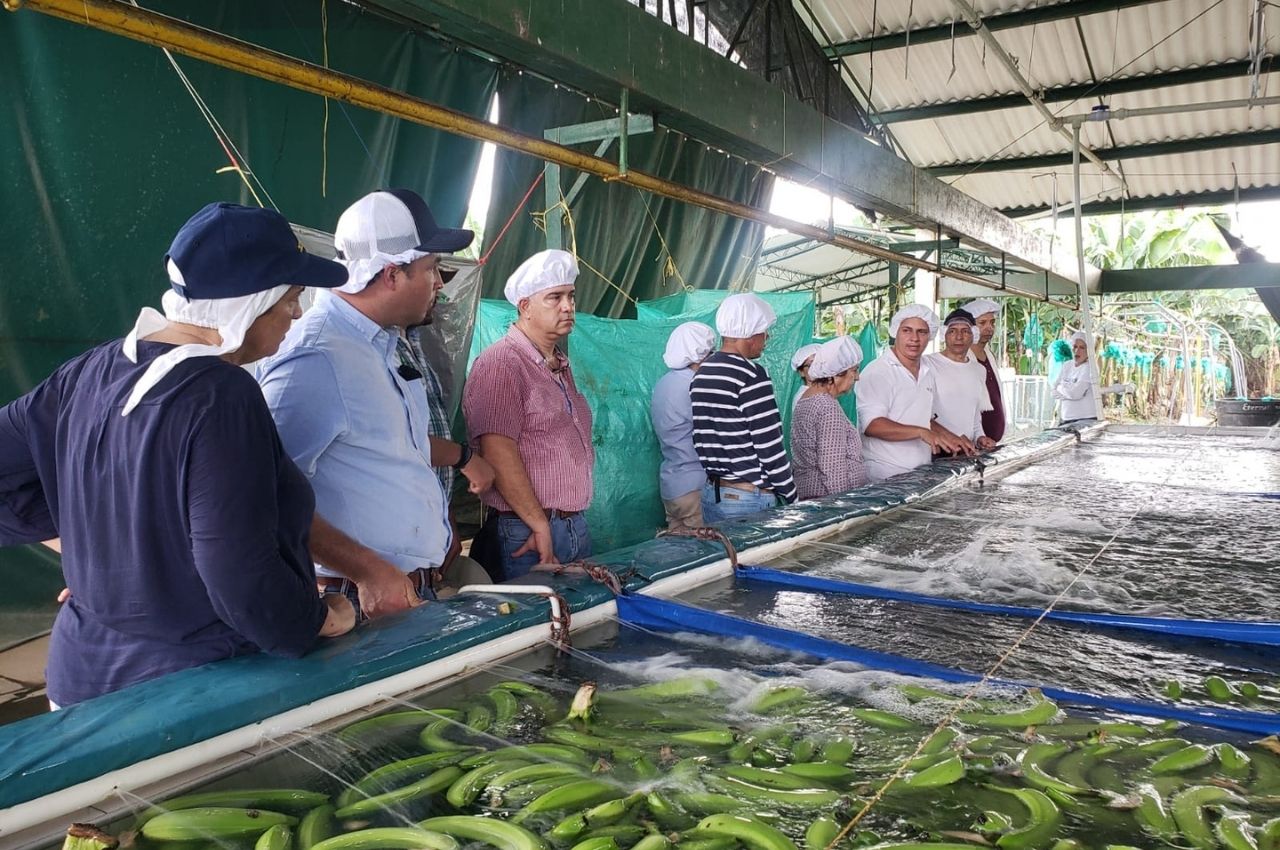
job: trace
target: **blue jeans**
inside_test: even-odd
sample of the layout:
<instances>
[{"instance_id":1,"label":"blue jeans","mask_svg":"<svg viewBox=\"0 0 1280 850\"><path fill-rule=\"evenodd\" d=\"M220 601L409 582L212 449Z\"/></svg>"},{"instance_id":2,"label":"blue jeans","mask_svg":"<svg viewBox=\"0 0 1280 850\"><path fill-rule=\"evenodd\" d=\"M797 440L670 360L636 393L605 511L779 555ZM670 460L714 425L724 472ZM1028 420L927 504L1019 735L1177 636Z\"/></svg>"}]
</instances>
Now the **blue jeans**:
<instances>
[{"instance_id":1,"label":"blue jeans","mask_svg":"<svg viewBox=\"0 0 1280 850\"><path fill-rule=\"evenodd\" d=\"M708 482L702 489L702 509L704 523L714 524L730 518L756 513L776 506L777 500L774 493L742 490L721 485L720 490L721 500L717 504L714 484Z\"/></svg>"},{"instance_id":2,"label":"blue jeans","mask_svg":"<svg viewBox=\"0 0 1280 850\"><path fill-rule=\"evenodd\" d=\"M531 533L529 528L518 516L499 516L497 529L501 552L504 581L525 575L539 563L540 558L536 550L527 552L515 558L512 553L524 546ZM592 541L585 517L581 512L568 517L553 517L549 519L554 554L561 564L588 558L592 553Z\"/></svg>"}]
</instances>

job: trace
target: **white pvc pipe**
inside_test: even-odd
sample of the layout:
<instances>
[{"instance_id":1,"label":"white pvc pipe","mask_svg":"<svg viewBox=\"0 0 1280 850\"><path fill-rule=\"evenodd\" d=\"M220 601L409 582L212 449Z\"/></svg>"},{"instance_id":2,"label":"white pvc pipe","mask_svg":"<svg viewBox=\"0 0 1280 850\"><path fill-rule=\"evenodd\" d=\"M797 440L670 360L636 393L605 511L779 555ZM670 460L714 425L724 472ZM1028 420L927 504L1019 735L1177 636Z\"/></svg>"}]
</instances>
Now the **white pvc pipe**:
<instances>
[{"instance_id":1,"label":"white pvc pipe","mask_svg":"<svg viewBox=\"0 0 1280 850\"><path fill-rule=\"evenodd\" d=\"M1118 120L1140 117L1202 112L1222 109L1262 107L1280 105L1280 96L1243 99L1139 108L1124 108L1112 110L1098 110L1066 116L1059 119L1065 124L1077 127L1084 123Z\"/></svg>"},{"instance_id":2,"label":"white pvc pipe","mask_svg":"<svg viewBox=\"0 0 1280 850\"><path fill-rule=\"evenodd\" d=\"M475 584L462 586L458 591L457 595L472 593L492 594L509 596L514 595L537 595L546 598L550 606L551 621L560 621L563 614L560 598L555 590L549 586L516 584L517 585Z\"/></svg>"},{"instance_id":3,"label":"white pvc pipe","mask_svg":"<svg viewBox=\"0 0 1280 850\"><path fill-rule=\"evenodd\" d=\"M284 736L320 725L403 693L411 692L452 677L470 674L498 660L546 643L547 627L539 624L505 635L421 666L320 700L177 750L148 759L0 811L0 848L31 846L51 842L70 820L100 821L119 815L127 808L122 804L112 809L98 808L121 791L143 796L150 786L158 786L179 775L192 773L218 760L256 749ZM808 542L839 534L857 525L871 522L913 501L879 513L852 518L788 538L745 550L738 555L741 562L766 561ZM733 574L728 557L654 582L638 592L645 595L672 596ZM609 601L573 615L573 629L586 629L617 617L617 602ZM1052 445L1011 462L987 467L983 476L988 480L1003 476L1060 449ZM513 595L533 589L540 593L553 590L547 586L517 585L466 585L462 590ZM930 497L963 486L972 476L958 476L929 492ZM1100 426L1081 433L1082 438L1102 431Z\"/></svg>"},{"instance_id":4,"label":"white pvc pipe","mask_svg":"<svg viewBox=\"0 0 1280 850\"><path fill-rule=\"evenodd\" d=\"M1085 279L1085 260L1084 255L1080 160L1082 150L1080 125L1076 124L1073 128L1073 198L1076 252L1079 271L1079 309L1086 338L1086 346L1088 353L1089 375L1096 420L1103 420L1099 372L1095 347L1094 327Z\"/></svg>"}]
</instances>

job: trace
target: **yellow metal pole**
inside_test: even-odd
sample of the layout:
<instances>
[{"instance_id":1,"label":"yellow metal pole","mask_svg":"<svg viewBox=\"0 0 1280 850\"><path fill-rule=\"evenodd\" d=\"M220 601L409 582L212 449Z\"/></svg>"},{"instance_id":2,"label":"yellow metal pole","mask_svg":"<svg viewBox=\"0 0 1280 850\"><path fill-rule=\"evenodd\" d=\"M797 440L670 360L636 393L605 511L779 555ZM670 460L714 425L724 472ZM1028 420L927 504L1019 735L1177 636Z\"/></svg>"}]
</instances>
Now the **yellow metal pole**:
<instances>
[{"instance_id":1,"label":"yellow metal pole","mask_svg":"<svg viewBox=\"0 0 1280 850\"><path fill-rule=\"evenodd\" d=\"M481 119L348 75L253 45L119 0L0 0L8 11L27 9L163 48L239 72L469 138L492 143L612 181L622 182L650 193L777 228L883 260L937 272L962 281L1040 299L1038 293L998 284L959 269L938 268L936 264L761 210L638 171L621 172L615 163L542 139L517 133ZM1074 309L1074 305L1050 300L1057 306Z\"/></svg>"}]
</instances>

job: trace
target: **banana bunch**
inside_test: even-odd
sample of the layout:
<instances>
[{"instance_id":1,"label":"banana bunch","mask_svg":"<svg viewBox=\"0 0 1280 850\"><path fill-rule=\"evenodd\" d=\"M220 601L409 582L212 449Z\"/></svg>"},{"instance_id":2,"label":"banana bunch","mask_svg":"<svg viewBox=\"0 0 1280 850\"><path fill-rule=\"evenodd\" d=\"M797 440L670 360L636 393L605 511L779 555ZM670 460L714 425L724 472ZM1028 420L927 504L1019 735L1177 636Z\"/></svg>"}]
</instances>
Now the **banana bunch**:
<instances>
[{"instance_id":1,"label":"banana bunch","mask_svg":"<svg viewBox=\"0 0 1280 850\"><path fill-rule=\"evenodd\" d=\"M1170 722L1149 725L1069 716L1039 692L992 694L959 705L955 694L916 685L889 685L868 704L790 684L765 689L753 699L735 702L710 679L690 677L625 689L607 689L588 682L569 700L524 682L499 682L455 705L398 711L359 721L323 738L341 785L207 791L164 800L135 816L140 850L449 850L477 843L504 850L821 850L994 846L1003 850L1070 850L1170 846L1200 850L1280 850L1280 741L1215 741ZM876 800L856 831L841 833L852 814Z\"/></svg>"}]
</instances>

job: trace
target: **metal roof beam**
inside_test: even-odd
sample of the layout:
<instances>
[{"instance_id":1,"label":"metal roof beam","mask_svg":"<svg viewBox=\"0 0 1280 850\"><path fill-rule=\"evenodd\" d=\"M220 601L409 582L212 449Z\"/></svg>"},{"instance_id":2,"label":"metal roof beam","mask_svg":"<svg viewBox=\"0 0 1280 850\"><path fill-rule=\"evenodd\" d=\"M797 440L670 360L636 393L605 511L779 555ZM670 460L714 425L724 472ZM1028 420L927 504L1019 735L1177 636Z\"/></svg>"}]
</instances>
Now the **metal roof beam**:
<instances>
[{"instance_id":1,"label":"metal roof beam","mask_svg":"<svg viewBox=\"0 0 1280 850\"><path fill-rule=\"evenodd\" d=\"M1082 215L1089 216L1115 214L1138 211L1226 205L1241 202L1280 200L1280 186L1244 187L1237 191L1230 189L1196 193L1176 194L1089 202L1082 205ZM1053 208L1048 205L1006 208L1001 211L1007 215L1016 218L1049 213ZM1059 217L1070 217L1073 213L1072 206L1068 204L1059 205Z\"/></svg>"},{"instance_id":2,"label":"metal roof beam","mask_svg":"<svg viewBox=\"0 0 1280 850\"><path fill-rule=\"evenodd\" d=\"M1103 160L1117 161L1229 148L1255 146L1280 143L1280 128L1196 138L1174 140L1108 148L1095 148L1094 153ZM981 161L953 163L925 168L926 172L935 177L944 177L1058 167L1071 165L1073 155L1068 151L1059 153Z\"/></svg>"},{"instance_id":3,"label":"metal roof beam","mask_svg":"<svg viewBox=\"0 0 1280 850\"><path fill-rule=\"evenodd\" d=\"M1092 83L1081 83L1048 88L1041 93L1042 100L1047 103L1070 102L1085 98L1102 98L1117 94L1137 92L1225 79L1245 78L1251 75L1252 64L1250 60L1238 60L1200 67L1154 73ZM1020 94L997 95L908 107L902 109L881 111L871 116L875 122L884 124L933 119L994 111L1027 106L1027 100ZM1269 56L1262 73L1270 73Z\"/></svg>"},{"instance_id":4,"label":"metal roof beam","mask_svg":"<svg viewBox=\"0 0 1280 850\"><path fill-rule=\"evenodd\" d=\"M665 126L754 162L770 163L769 169L905 223L962 239L966 244L1009 257L1073 282L1079 274L1074 257L1061 250L1051 251L1049 240L1028 231L964 193L926 175L885 148L821 113L624 0L557 0L553 3L530 3L526 0L362 0L361 5L381 8L439 30L450 37L613 103L622 89L630 90L632 112L654 112ZM867 250L870 256L882 256L886 249ZM1091 281L1098 270L1085 269Z\"/></svg>"},{"instance_id":5,"label":"metal roof beam","mask_svg":"<svg viewBox=\"0 0 1280 850\"><path fill-rule=\"evenodd\" d=\"M1280 287L1280 263L1247 263L1238 265L1204 266L1119 270L1103 270L1100 285L1103 293L1118 293Z\"/></svg>"},{"instance_id":6,"label":"metal roof beam","mask_svg":"<svg viewBox=\"0 0 1280 850\"><path fill-rule=\"evenodd\" d=\"M1164 0L1070 0L1056 5L1032 8L982 18L983 26L992 31L999 31L1100 13L1135 6L1146 5ZM831 58L862 54L934 42L947 41L953 38L974 35L973 31L948 23L832 44L826 51Z\"/></svg>"}]
</instances>

